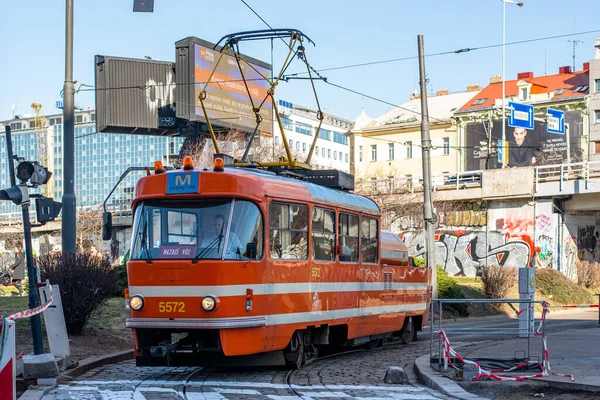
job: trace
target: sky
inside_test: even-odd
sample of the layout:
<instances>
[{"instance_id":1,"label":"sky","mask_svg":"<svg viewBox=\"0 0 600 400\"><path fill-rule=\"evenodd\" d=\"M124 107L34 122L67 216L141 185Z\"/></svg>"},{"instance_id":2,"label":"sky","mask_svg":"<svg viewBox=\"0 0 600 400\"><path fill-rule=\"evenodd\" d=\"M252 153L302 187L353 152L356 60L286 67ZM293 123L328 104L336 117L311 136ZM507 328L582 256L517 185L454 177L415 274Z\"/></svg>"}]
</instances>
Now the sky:
<instances>
[{"instance_id":1,"label":"sky","mask_svg":"<svg viewBox=\"0 0 600 400\"><path fill-rule=\"evenodd\" d=\"M352 120L360 114L362 105L369 117L377 117L395 105L404 104L418 87L417 34L423 34L425 54L449 52L464 48L495 47L456 54L428 56L425 62L430 92L445 89L455 92L463 91L471 84L487 85L491 76L501 74L503 4L501 0L304 0L300 1L244 0L273 28L297 28L316 43L306 46L307 59L316 70L401 58L406 60L322 72L329 82L363 94L355 94L323 82L315 82L318 98L324 112ZM74 80L94 86L94 55L103 55L175 61L175 41L194 35L215 44L222 36L235 32L268 28L241 0L155 0L154 13L133 13L133 0L74 0ZM13 103L19 115L32 114L30 103L43 103L46 115L61 113L55 106L64 84L65 0L0 0L0 121L12 118ZM573 43L568 40L579 40L576 49L576 70L593 57L595 39L600 36L600 26L597 22L600 5L594 0L524 0L524 7L506 4L506 43L596 30L592 33L506 46L506 80L515 79L518 72L532 71L534 75L555 74L560 66L573 65ZM314 108L317 104L308 81L295 80L277 85L276 98ZM271 59L270 41L241 44L241 52L267 62ZM95 108L94 91L81 91L76 94L76 106ZM274 66L279 69L288 51L282 43L275 43L273 52ZM296 61L287 72L304 72L305 66Z\"/></svg>"}]
</instances>

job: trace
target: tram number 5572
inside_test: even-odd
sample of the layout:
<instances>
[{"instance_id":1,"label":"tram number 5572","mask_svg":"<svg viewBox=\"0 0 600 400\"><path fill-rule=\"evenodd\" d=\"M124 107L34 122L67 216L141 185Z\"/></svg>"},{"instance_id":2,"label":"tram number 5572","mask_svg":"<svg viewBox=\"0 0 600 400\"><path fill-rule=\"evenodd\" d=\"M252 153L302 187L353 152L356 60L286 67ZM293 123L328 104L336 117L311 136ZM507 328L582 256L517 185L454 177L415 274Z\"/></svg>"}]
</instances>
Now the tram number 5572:
<instances>
[{"instance_id":1,"label":"tram number 5572","mask_svg":"<svg viewBox=\"0 0 600 400\"><path fill-rule=\"evenodd\" d=\"M185 303L183 302L159 302L158 309L159 313L169 312L167 313L174 312L181 313L185 312Z\"/></svg>"}]
</instances>

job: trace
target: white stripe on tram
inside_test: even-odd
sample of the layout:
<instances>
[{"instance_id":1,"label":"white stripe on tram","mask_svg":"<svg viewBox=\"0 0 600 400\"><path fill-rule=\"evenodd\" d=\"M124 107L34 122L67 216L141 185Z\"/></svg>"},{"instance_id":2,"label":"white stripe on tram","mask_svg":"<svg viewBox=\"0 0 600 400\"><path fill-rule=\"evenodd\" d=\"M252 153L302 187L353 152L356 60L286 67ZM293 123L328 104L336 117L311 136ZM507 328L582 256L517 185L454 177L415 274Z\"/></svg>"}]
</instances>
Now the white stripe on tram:
<instances>
[{"instance_id":1,"label":"white stripe on tram","mask_svg":"<svg viewBox=\"0 0 600 400\"><path fill-rule=\"evenodd\" d=\"M230 296L246 296L246 289L252 289L254 295L280 294L317 293L361 292L390 290L419 291L426 291L428 287L427 283L419 283L397 282L387 283L384 289L384 282L313 282L309 283L286 283L264 284L223 285L215 286L129 286L129 292L131 296L137 294L146 297L167 297L171 296L184 297L198 297L208 295L223 297Z\"/></svg>"}]
</instances>

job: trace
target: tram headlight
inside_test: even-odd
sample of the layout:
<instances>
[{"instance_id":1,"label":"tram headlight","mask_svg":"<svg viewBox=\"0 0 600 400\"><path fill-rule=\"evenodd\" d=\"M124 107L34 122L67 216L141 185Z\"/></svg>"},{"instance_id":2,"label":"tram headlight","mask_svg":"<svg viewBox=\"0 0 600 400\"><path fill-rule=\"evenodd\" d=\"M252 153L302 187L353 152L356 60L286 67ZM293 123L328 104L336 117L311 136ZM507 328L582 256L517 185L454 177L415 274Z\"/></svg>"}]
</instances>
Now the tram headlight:
<instances>
[{"instance_id":1,"label":"tram headlight","mask_svg":"<svg viewBox=\"0 0 600 400\"><path fill-rule=\"evenodd\" d=\"M143 297L139 295L133 295L129 300L130 307L134 310L137 311L141 310L144 306L145 303Z\"/></svg>"},{"instance_id":2,"label":"tram headlight","mask_svg":"<svg viewBox=\"0 0 600 400\"><path fill-rule=\"evenodd\" d=\"M211 296L205 296L202 300L201 304L202 308L206 311L212 311L216 308L217 302L215 298Z\"/></svg>"}]
</instances>

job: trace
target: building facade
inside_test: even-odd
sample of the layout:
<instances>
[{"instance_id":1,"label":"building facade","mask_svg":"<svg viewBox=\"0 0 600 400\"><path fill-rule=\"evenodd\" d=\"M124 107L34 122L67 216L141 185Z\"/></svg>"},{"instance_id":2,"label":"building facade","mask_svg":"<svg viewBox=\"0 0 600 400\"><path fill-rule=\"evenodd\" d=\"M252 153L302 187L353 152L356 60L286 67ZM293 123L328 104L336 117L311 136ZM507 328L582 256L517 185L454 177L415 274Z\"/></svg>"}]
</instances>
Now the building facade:
<instances>
[{"instance_id":1,"label":"building facade","mask_svg":"<svg viewBox=\"0 0 600 400\"><path fill-rule=\"evenodd\" d=\"M184 139L180 137L165 137L103 133L97 132L93 110L75 113L75 188L78 208L99 207L123 172L130 166L152 166L153 161L160 160L167 164L171 164L173 156L177 156ZM28 161L47 160L46 166L53 172L51 179L52 192L46 194L61 202L63 191L63 130L62 115L46 116L46 126L42 129L36 129L34 118L18 118L0 123L0 172L0 187L10 187L5 131L3 127L7 125L11 127L14 154ZM132 174L122 182L109 203L109 207L128 207L131 200L135 184L142 171ZM0 202L0 214L4 221L18 221L21 217L20 208L9 202ZM46 155L39 143L46 140Z\"/></svg>"},{"instance_id":2,"label":"building facade","mask_svg":"<svg viewBox=\"0 0 600 400\"><path fill-rule=\"evenodd\" d=\"M349 172L350 158L350 150L347 134L351 126L351 122L329 114L325 113L311 162L312 167L320 169L337 169L345 172ZM307 158L319 124L316 110L294 104L280 99L278 105L279 115L289 144L293 154L299 162L304 162ZM282 146L282 136L277 124L274 124L274 144L277 148Z\"/></svg>"},{"instance_id":3,"label":"building facade","mask_svg":"<svg viewBox=\"0 0 600 400\"><path fill-rule=\"evenodd\" d=\"M590 137L590 147L589 151L590 157L590 161L600 161L600 37L595 41L594 59L590 61L589 76L589 85L590 89L589 94L590 99L589 104L589 115Z\"/></svg>"}]
</instances>

